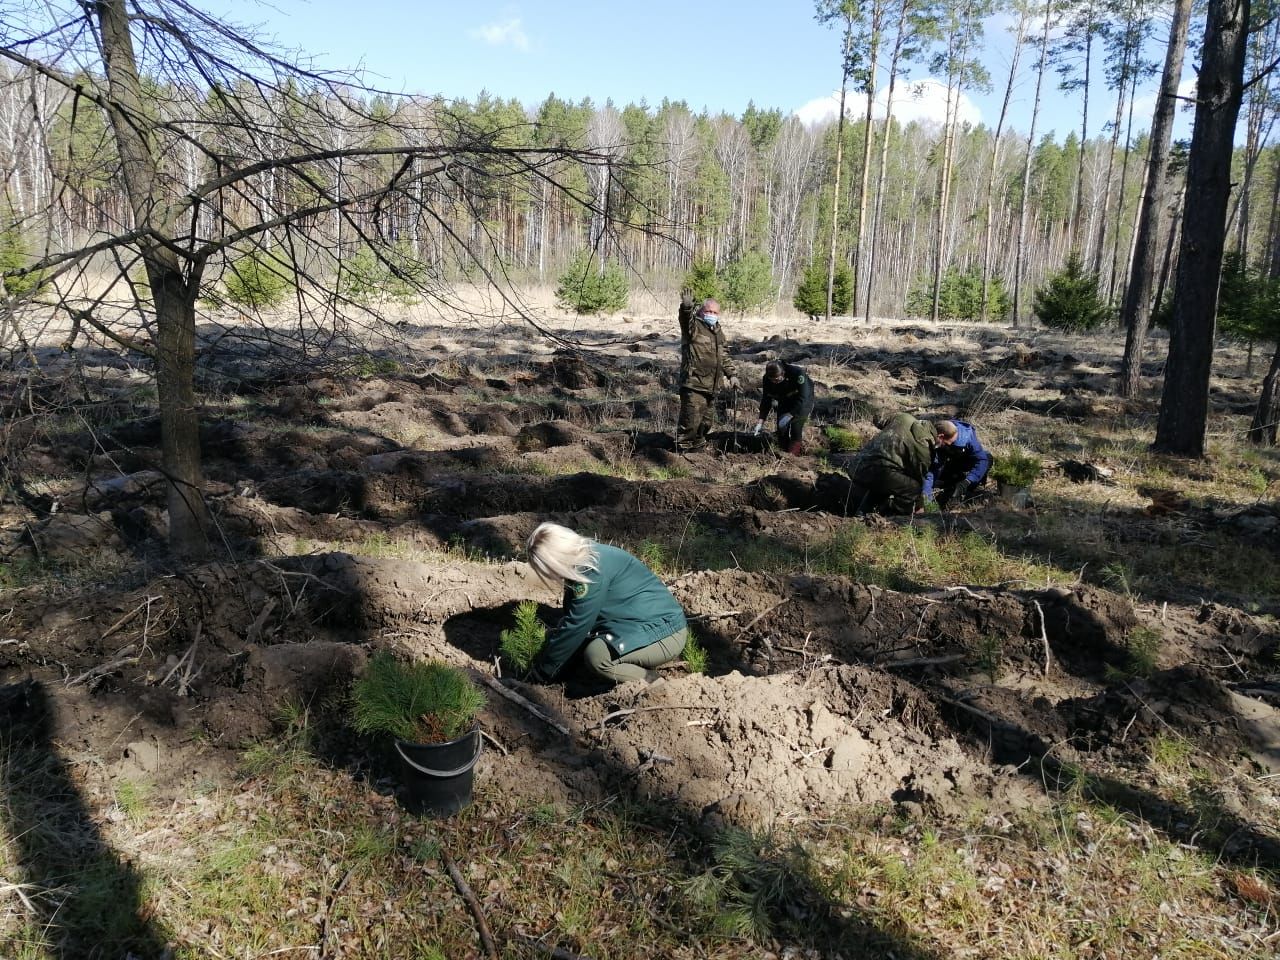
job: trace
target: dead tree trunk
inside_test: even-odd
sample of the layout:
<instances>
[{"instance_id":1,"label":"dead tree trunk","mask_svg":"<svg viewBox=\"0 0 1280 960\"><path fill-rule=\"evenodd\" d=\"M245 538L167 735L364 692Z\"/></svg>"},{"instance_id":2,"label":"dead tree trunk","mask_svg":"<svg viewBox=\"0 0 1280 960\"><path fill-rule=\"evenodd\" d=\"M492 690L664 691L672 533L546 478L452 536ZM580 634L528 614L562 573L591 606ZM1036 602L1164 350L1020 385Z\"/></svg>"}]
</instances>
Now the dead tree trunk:
<instances>
[{"instance_id":1,"label":"dead tree trunk","mask_svg":"<svg viewBox=\"0 0 1280 960\"><path fill-rule=\"evenodd\" d=\"M1169 353L1154 447L1157 451L1195 457L1203 457L1218 289L1220 281L1227 207L1230 193L1233 140L1243 92L1243 72L1251 0L1210 0L1187 173L1187 203L1184 209Z\"/></svg>"},{"instance_id":2,"label":"dead tree trunk","mask_svg":"<svg viewBox=\"0 0 1280 960\"><path fill-rule=\"evenodd\" d=\"M1142 352L1150 321L1166 176L1177 97L1177 91L1185 52L1192 0L1176 0L1158 100L1151 133L1145 187L1135 242L1136 250L1121 312L1121 322L1126 330L1126 341L1118 388L1119 396L1135 397L1140 389Z\"/></svg>"}]
</instances>

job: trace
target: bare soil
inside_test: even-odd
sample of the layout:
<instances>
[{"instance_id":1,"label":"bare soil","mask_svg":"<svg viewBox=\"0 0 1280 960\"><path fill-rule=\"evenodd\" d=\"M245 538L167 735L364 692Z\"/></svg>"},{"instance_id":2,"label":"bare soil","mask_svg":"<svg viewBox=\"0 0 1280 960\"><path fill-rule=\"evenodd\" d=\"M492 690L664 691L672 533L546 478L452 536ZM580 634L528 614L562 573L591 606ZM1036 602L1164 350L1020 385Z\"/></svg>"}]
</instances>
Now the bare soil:
<instances>
[{"instance_id":1,"label":"bare soil","mask_svg":"<svg viewBox=\"0 0 1280 960\"><path fill-rule=\"evenodd\" d=\"M343 724L341 695L373 649L440 657L493 676L500 632L520 599L554 602L518 557L535 523L551 518L632 548L667 543L677 563L696 535L722 548L715 565L670 578L710 656L706 676L671 667L657 684L603 690L581 675L543 688L501 680L572 731L568 738L494 693L482 724L502 748L486 752L478 776L530 801L598 799L624 788L675 805L711 823L757 825L869 803L946 810L1039 803L1046 793L1043 762L1123 766L1140 783L1153 740L1176 735L1212 750L1225 770L1260 770L1280 757L1274 734L1280 586L1243 596L1224 583L1197 592L1176 578L1138 590L1103 583L1098 570L1115 557L1106 540L1073 583L878 584L806 567L808 549L868 521L847 518L824 491L840 474L815 429L806 455L784 459L747 433L756 401L747 390L706 453L676 455L671 445L676 346L667 322L632 323L598 349L552 352L510 327L464 337L457 328L417 330L416 355L440 358L367 380L315 370L292 379L244 365L209 396L201 437L221 560L193 568L167 567L157 416L106 350L50 361L36 389L10 379L6 445L10 454L1 543L10 571L0 649L5 681L38 680L53 701L58 743L101 760L106 778L145 775L174 792L230 763L246 742L272 735L285 703L302 703L328 718L333 764L376 780L381 768ZM808 364L819 384L815 424L835 423L868 437L881 416L899 409L972 416L992 441L1064 433L1060 456L1099 421L1127 426L1150 413L1150 400L1123 402L1109 395L1114 352L1082 357L1082 345L1045 336L1011 340L1004 331L899 329L821 329L811 343L762 334L733 344L745 368L779 355ZM1135 544L1219 533L1277 562L1275 457L1258 467L1271 498L1248 503L1202 496L1162 515L1130 484L1101 515ZM952 515L917 519L941 536L999 536L1043 560L1057 555L1047 502L1021 512L991 497ZM1132 637L1144 629L1162 638L1149 677L1135 676ZM1221 417L1243 414L1250 393L1226 376L1214 396ZM1093 501L1059 479L1056 509L1091 516ZM785 563L738 570L743 551L769 548ZM72 417L66 395L87 398ZM1174 484L1198 480L1191 464Z\"/></svg>"}]
</instances>

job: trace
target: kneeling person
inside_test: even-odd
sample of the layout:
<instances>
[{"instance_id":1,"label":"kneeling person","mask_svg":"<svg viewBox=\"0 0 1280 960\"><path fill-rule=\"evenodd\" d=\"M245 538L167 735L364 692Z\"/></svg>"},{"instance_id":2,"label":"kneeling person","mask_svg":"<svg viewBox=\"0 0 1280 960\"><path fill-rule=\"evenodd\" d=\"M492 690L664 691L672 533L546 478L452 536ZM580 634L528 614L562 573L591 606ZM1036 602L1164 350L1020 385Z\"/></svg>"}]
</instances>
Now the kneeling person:
<instances>
[{"instance_id":1,"label":"kneeling person","mask_svg":"<svg viewBox=\"0 0 1280 960\"><path fill-rule=\"evenodd\" d=\"M910 514L915 507L931 462L936 433L935 426L905 413L894 416L883 429L863 447L850 473L852 482L846 507L848 513Z\"/></svg>"},{"instance_id":2,"label":"kneeling person","mask_svg":"<svg viewBox=\"0 0 1280 960\"><path fill-rule=\"evenodd\" d=\"M553 679L580 650L593 672L615 682L658 679L654 668L682 656L687 634L687 622L683 609L662 582L640 561L622 549L588 540L562 525L547 522L537 526L526 546L531 567L550 586L564 588L564 614L530 670L532 679Z\"/></svg>"},{"instance_id":3,"label":"kneeling person","mask_svg":"<svg viewBox=\"0 0 1280 960\"><path fill-rule=\"evenodd\" d=\"M814 390L812 381L802 368L796 365L775 360L766 364L762 386L763 396L759 411L759 418L754 432L759 435L772 408L777 407L777 442L781 449L792 454L799 454L803 452L802 439L804 427L812 413L814 404Z\"/></svg>"},{"instance_id":4,"label":"kneeling person","mask_svg":"<svg viewBox=\"0 0 1280 960\"><path fill-rule=\"evenodd\" d=\"M972 423L956 419L935 422L936 434L930 469L923 486L924 500L935 499L939 506L945 508L949 503L962 501L968 497L972 489L984 483L992 465L992 456L983 446Z\"/></svg>"}]
</instances>

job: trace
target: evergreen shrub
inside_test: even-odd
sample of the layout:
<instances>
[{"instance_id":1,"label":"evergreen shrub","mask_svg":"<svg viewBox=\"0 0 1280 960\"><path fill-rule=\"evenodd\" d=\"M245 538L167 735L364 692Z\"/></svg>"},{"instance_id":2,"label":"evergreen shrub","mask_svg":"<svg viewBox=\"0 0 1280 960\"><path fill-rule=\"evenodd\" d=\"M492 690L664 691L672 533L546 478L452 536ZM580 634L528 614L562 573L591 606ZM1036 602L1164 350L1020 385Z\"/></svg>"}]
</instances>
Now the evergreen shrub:
<instances>
[{"instance_id":1,"label":"evergreen shrub","mask_svg":"<svg viewBox=\"0 0 1280 960\"><path fill-rule=\"evenodd\" d=\"M1112 316L1111 306L1102 298L1099 289L1100 281L1097 275L1085 271L1078 256L1073 254L1061 272L1052 276L1045 285L1036 290L1033 305L1033 313L1043 323L1056 329L1077 332L1093 330L1107 322Z\"/></svg>"},{"instance_id":2,"label":"evergreen shrub","mask_svg":"<svg viewBox=\"0 0 1280 960\"><path fill-rule=\"evenodd\" d=\"M557 302L564 308L580 314L595 314L615 312L624 308L628 302L628 281L624 270L614 262L605 263L602 270L599 259L588 249L577 254L560 277L556 293Z\"/></svg>"},{"instance_id":3,"label":"evergreen shrub","mask_svg":"<svg viewBox=\"0 0 1280 960\"><path fill-rule=\"evenodd\" d=\"M793 299L793 304L797 310L815 320L826 315L827 263L824 258L815 258L806 267ZM854 289L852 272L848 265L837 261L832 286L832 307L834 315L848 315L852 309Z\"/></svg>"}]
</instances>

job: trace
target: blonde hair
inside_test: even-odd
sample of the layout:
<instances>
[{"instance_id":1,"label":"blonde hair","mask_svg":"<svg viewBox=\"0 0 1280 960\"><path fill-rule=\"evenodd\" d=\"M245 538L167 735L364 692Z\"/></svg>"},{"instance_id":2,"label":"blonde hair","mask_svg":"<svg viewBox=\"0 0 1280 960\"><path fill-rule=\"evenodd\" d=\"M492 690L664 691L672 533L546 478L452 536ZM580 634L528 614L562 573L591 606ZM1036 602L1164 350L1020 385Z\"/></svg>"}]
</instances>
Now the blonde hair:
<instances>
[{"instance_id":1,"label":"blonde hair","mask_svg":"<svg viewBox=\"0 0 1280 960\"><path fill-rule=\"evenodd\" d=\"M598 558L594 542L559 524L544 522L533 531L527 543L527 551L530 564L539 577L552 586L562 582L580 583L588 581L588 572L598 572Z\"/></svg>"}]
</instances>

